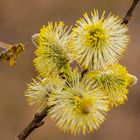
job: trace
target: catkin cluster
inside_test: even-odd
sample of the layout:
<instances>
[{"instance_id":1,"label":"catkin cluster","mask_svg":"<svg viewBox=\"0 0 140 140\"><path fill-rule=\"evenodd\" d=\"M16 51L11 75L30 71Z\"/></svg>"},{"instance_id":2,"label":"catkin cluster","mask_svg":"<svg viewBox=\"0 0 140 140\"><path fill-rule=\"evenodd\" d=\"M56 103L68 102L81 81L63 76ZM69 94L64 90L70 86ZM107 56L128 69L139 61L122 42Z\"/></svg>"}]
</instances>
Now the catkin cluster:
<instances>
[{"instance_id":1,"label":"catkin cluster","mask_svg":"<svg viewBox=\"0 0 140 140\"><path fill-rule=\"evenodd\" d=\"M134 85L136 82L136 77L128 73L125 67L118 63L124 52L127 48L129 41L129 37L127 34L128 28L124 25L119 17L111 14L105 17L105 11L100 17L97 10L94 10L89 17L86 12L86 14L76 22L75 28L69 28L62 22L52 24L50 21L47 26L43 26L38 34L35 34L32 38L36 48L35 53L36 57L33 61L35 67L38 74L37 78L30 83L27 90L26 95L30 105L36 105L40 110L50 105L49 115L56 123L57 126L66 132L77 134L81 133L84 134L91 132L99 128L106 118L106 116L111 109L125 103L128 97L128 87Z\"/></svg>"}]
</instances>

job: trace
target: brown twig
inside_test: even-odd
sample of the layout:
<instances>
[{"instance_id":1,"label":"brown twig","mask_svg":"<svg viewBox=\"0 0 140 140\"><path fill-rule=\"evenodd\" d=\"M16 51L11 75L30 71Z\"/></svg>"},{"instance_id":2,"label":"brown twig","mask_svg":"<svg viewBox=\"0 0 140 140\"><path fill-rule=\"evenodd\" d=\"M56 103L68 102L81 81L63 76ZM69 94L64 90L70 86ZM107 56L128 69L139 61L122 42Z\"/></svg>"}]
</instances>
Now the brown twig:
<instances>
[{"instance_id":1,"label":"brown twig","mask_svg":"<svg viewBox=\"0 0 140 140\"><path fill-rule=\"evenodd\" d=\"M41 121L47 116L48 112L48 109L49 111L50 107L47 107L40 112L41 113L36 113L34 116L33 120L26 126L24 130L20 132L18 136L17 135L16 140L24 140L29 136L31 132L35 130L37 128L41 127L44 123L44 121Z\"/></svg>"},{"instance_id":2,"label":"brown twig","mask_svg":"<svg viewBox=\"0 0 140 140\"><path fill-rule=\"evenodd\" d=\"M133 2L131 6L125 16L123 20L122 24L128 24L130 21L132 17L133 13L133 12L135 9L137 5L140 0L133 0Z\"/></svg>"},{"instance_id":3,"label":"brown twig","mask_svg":"<svg viewBox=\"0 0 140 140\"><path fill-rule=\"evenodd\" d=\"M16 138L16 140L25 140L32 132L33 131L37 128L38 128L44 124L44 123L43 119L47 116L48 112L48 111L50 108L51 107L47 107L39 113L37 113L35 114L33 119L19 134ZM137 5L140 0L133 0L133 2L130 8L126 14L123 20L122 24L128 24L132 16L133 12ZM87 71L88 70L86 70L84 70L82 74L82 78Z\"/></svg>"}]
</instances>

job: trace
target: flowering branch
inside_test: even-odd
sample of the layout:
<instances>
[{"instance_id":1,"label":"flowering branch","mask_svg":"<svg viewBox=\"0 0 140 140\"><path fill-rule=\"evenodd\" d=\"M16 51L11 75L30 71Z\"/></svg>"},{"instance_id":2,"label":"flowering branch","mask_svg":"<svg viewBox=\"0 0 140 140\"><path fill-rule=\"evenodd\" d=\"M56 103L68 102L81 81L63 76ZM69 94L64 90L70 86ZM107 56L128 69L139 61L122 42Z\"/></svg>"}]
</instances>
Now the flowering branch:
<instances>
[{"instance_id":1,"label":"flowering branch","mask_svg":"<svg viewBox=\"0 0 140 140\"><path fill-rule=\"evenodd\" d=\"M43 119L47 116L48 112L48 111L50 108L51 107L47 107L39 113L37 113L35 114L33 120L25 127L26 128L22 130L16 138L16 140L24 140L37 128L38 128L44 124L44 123ZM136 6L140 0L133 0L133 2L130 8L126 14L123 20L122 24L128 24L132 16L133 12L136 7ZM83 76L87 71L88 70L84 70L82 73L82 78Z\"/></svg>"}]
</instances>

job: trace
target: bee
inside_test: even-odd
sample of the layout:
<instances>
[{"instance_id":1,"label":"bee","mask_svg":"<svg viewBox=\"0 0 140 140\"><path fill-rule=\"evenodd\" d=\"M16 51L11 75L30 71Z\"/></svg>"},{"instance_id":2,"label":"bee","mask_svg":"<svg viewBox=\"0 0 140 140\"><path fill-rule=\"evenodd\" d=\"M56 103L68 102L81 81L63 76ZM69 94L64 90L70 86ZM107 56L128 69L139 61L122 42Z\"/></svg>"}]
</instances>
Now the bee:
<instances>
[{"instance_id":1,"label":"bee","mask_svg":"<svg viewBox=\"0 0 140 140\"><path fill-rule=\"evenodd\" d=\"M23 44L21 43L13 44L13 45L2 42L0 42L0 47L2 50L0 53L0 62L9 61L10 66L11 65L15 65L16 63L14 59L20 56L23 51L24 53L25 49L25 48Z\"/></svg>"}]
</instances>

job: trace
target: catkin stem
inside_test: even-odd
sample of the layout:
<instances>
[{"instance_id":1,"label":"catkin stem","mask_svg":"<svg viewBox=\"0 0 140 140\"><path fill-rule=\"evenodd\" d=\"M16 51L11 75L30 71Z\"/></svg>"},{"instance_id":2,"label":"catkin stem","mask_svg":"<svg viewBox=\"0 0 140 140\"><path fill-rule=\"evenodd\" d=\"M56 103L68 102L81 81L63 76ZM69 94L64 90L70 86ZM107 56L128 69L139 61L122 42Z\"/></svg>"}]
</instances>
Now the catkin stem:
<instances>
[{"instance_id":1,"label":"catkin stem","mask_svg":"<svg viewBox=\"0 0 140 140\"><path fill-rule=\"evenodd\" d=\"M127 12L123 20L122 24L128 24L130 21L132 17L133 13L133 12L135 9L137 5L140 0L133 0L133 2L131 6Z\"/></svg>"},{"instance_id":2,"label":"catkin stem","mask_svg":"<svg viewBox=\"0 0 140 140\"><path fill-rule=\"evenodd\" d=\"M16 138L16 140L24 140L29 136L31 132L35 130L37 128L41 127L44 123L43 119L47 116L48 112L48 111L50 108L51 107L47 107L40 112L41 113L36 113L34 116L33 120L20 132Z\"/></svg>"}]
</instances>

